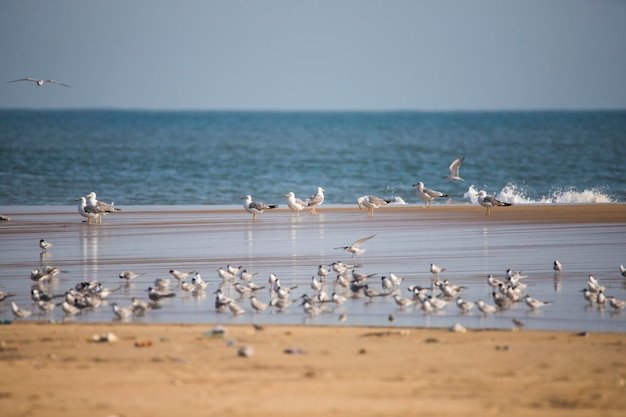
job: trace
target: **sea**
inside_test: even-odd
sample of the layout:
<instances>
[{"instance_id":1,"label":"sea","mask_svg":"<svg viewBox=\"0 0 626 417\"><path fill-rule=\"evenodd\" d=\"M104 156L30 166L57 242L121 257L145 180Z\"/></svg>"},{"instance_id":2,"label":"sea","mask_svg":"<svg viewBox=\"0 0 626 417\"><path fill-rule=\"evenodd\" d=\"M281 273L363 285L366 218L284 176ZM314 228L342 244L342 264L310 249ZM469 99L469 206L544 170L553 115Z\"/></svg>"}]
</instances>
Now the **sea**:
<instances>
[{"instance_id":1,"label":"sea","mask_svg":"<svg viewBox=\"0 0 626 417\"><path fill-rule=\"evenodd\" d=\"M73 205L76 199L94 190L99 199L119 205L198 205L207 206L240 205L241 197L250 194L255 200L284 205L284 194L291 191L303 199L314 193L319 185L326 190L326 204L353 204L360 195L373 194L407 204L419 203L413 185L419 181L450 196L440 204L475 204L478 189L512 204L626 203L626 167L622 160L626 146L626 111L445 112L277 112L97 110L0 110L0 206L38 206ZM465 156L460 172L463 182L443 180L453 159Z\"/></svg>"},{"instance_id":2,"label":"sea","mask_svg":"<svg viewBox=\"0 0 626 417\"><path fill-rule=\"evenodd\" d=\"M432 205L475 205L479 189L514 205L626 204L626 169L622 161L626 144L626 111L542 112L263 112L86 110L0 110L0 213L12 219L0 222L0 291L16 293L14 297L0 302L0 322L12 322L10 300L36 312L30 296L32 270L49 264L65 271L46 291L61 294L82 282L97 281L115 291L110 300L126 307L133 296L147 301L147 290L159 278L171 278L168 270L197 271L209 284L208 290L195 297L175 287L176 297L163 302L163 307L135 320L142 322L225 324L233 323L338 325L342 313L348 316L346 324L367 326L448 327L457 323L469 328L511 328L513 319L520 319L531 329L625 332L626 313L587 304L580 294L592 274L607 288L607 294L626 300L626 283L617 267L626 263L626 227L623 223L563 224L492 222L502 210L488 218L481 210L474 221L458 222L424 208L412 186L418 182L449 195ZM350 298L343 306L310 318L297 303L283 312L252 313L248 301L217 276L216 268L238 264L257 274L256 283L267 286L258 296L264 303L270 300L268 276L276 273L285 285L293 288L293 299L313 294L309 285L320 264L327 266L339 260L361 264L362 273L375 273L370 286L381 292L381 277L392 272L405 278L400 295L409 297L408 285L431 285L430 262L447 268L441 277L466 288L462 296L472 301L491 298L485 277L490 274L502 279L506 269L522 270L531 295L554 304L533 312L520 302L510 309L484 318L479 312L459 314L453 302L441 314L423 314L418 307L399 311L392 298ZM292 218L289 212L264 213L255 222L241 207L242 195L286 208L284 195L291 191L304 200L319 187L326 189L324 205L355 208ZM77 213L75 200L90 192L124 210L106 217L101 225L88 225ZM373 218L356 209L357 197L371 193L403 205L414 205L416 210L378 210ZM57 309L51 316L34 315L27 320L115 322L110 306L67 318ZM215 312L213 292L221 287L249 312L237 316ZM370 235L376 236L364 244L368 252L355 258L338 248ZM463 181L444 180L451 162L465 156L460 172ZM122 287L118 274L127 269L143 275ZM41 237L56 243L47 253L37 246ZM555 274L551 265L556 258L565 264L563 273ZM332 272L326 287L328 293L339 290Z\"/></svg>"}]
</instances>

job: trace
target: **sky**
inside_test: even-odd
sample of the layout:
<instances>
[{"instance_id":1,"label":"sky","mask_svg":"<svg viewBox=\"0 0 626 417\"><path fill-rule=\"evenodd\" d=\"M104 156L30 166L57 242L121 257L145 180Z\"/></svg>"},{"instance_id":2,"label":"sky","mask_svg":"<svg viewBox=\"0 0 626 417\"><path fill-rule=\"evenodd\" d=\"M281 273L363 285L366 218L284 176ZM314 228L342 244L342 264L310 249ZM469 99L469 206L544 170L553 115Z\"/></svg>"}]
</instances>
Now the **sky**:
<instances>
[{"instance_id":1,"label":"sky","mask_svg":"<svg viewBox=\"0 0 626 417\"><path fill-rule=\"evenodd\" d=\"M288 0L0 0L0 108L82 108L319 111L351 110L370 111L415 110L419 111L488 110L626 109L626 0ZM50 84L39 87L29 82L6 83L24 77L54 79L69 84L71 88Z\"/></svg>"}]
</instances>

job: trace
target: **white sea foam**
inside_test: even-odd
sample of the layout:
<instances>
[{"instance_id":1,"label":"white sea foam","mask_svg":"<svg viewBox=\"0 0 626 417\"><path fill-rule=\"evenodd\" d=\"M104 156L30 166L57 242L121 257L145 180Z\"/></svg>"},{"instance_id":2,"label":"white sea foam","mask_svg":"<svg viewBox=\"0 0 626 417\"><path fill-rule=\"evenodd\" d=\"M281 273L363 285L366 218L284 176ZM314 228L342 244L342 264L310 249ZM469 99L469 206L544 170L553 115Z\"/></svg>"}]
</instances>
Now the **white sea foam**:
<instances>
[{"instance_id":1,"label":"white sea foam","mask_svg":"<svg viewBox=\"0 0 626 417\"><path fill-rule=\"evenodd\" d=\"M527 191L522 187L513 183L509 183L498 192L492 194L488 191L489 194L501 201L513 204L564 204L587 203L612 203L611 197L601 190L597 189L591 189L580 191L573 189L559 189L551 190L549 194L536 198L531 197ZM477 194L479 190L472 184L464 195L464 198L469 198L472 204L478 204L478 199Z\"/></svg>"}]
</instances>

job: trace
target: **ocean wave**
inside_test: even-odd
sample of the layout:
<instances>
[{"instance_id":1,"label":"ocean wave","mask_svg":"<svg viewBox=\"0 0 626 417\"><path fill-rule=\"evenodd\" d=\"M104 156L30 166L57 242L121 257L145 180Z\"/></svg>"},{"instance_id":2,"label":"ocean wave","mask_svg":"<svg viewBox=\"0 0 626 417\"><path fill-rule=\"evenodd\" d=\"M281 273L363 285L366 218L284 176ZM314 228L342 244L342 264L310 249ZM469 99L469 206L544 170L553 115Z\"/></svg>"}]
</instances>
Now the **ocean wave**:
<instances>
[{"instance_id":1,"label":"ocean wave","mask_svg":"<svg viewBox=\"0 0 626 417\"><path fill-rule=\"evenodd\" d=\"M489 194L501 201L513 204L564 204L587 203L609 203L613 202L610 196L603 191L595 188L581 191L572 188L568 189L559 189L551 190L548 195L533 198L522 186L513 183L509 183L498 192L494 194ZM478 204L478 199L477 195L480 190L473 185L471 185L466 193L464 193L464 198L468 198L472 204Z\"/></svg>"}]
</instances>

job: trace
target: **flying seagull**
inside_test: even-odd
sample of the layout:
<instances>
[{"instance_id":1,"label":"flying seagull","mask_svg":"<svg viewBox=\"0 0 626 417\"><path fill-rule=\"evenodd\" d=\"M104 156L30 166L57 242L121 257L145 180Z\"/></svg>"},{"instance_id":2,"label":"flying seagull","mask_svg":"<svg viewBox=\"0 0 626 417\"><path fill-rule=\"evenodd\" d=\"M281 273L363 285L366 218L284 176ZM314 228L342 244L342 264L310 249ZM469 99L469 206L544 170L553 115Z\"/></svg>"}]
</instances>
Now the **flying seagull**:
<instances>
[{"instance_id":1,"label":"flying seagull","mask_svg":"<svg viewBox=\"0 0 626 417\"><path fill-rule=\"evenodd\" d=\"M459 176L459 171L460 167L463 162L465 157L463 156L453 161L449 167L450 173L448 176L443 177L444 179L453 180L463 181L464 179Z\"/></svg>"},{"instance_id":2,"label":"flying seagull","mask_svg":"<svg viewBox=\"0 0 626 417\"><path fill-rule=\"evenodd\" d=\"M28 81L35 82L37 86L41 86L45 83L52 83L67 87L72 87L68 85L58 81L50 79L44 80L39 80L34 78L28 77L11 81L8 81L8 83L12 83L22 81Z\"/></svg>"}]
</instances>

